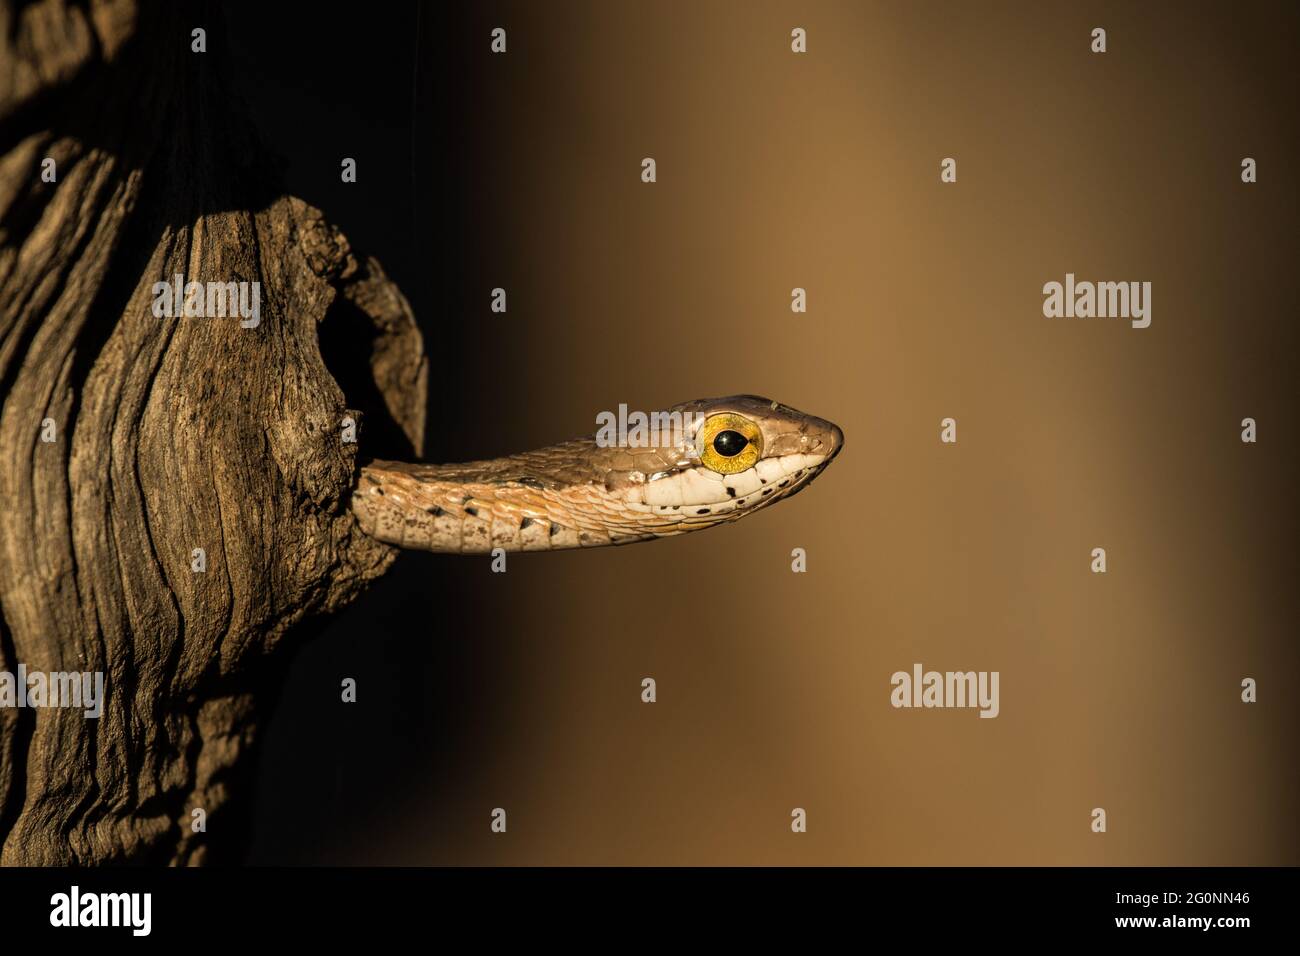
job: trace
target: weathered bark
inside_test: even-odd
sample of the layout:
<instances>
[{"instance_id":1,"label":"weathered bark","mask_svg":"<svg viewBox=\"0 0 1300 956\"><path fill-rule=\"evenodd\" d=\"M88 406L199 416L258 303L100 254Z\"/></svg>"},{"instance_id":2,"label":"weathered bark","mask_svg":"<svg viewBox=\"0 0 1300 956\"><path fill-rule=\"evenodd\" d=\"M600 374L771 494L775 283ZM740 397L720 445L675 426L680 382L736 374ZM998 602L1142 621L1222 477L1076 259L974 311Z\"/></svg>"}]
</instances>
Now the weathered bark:
<instances>
[{"instance_id":1,"label":"weathered bark","mask_svg":"<svg viewBox=\"0 0 1300 956\"><path fill-rule=\"evenodd\" d=\"M107 696L101 719L85 719L80 710L0 708L0 862L34 864L205 860L208 835L191 830L191 810L202 808L213 833L232 794L230 780L257 736L259 710L255 687L268 657L314 617L341 607L386 569L395 552L360 533L345 506L357 469L358 446L340 439L344 416L380 418L418 454L423 429L426 365L410 309L376 263L358 259L318 212L274 189L275 178L220 82L220 33L214 9L197 18L188 4L48 1L18 6L0 1L0 622L0 671L103 671ZM179 272L188 281L261 282L261 325L244 329L237 318L155 318L151 286ZM337 325L352 352L369 355L368 395L350 403L322 360L317 324ZM208 53L191 53L190 29L208 29ZM40 181L45 157L56 161L57 182ZM206 550L207 572L190 569L194 548ZM41 440L46 418L54 421L55 441Z\"/></svg>"}]
</instances>

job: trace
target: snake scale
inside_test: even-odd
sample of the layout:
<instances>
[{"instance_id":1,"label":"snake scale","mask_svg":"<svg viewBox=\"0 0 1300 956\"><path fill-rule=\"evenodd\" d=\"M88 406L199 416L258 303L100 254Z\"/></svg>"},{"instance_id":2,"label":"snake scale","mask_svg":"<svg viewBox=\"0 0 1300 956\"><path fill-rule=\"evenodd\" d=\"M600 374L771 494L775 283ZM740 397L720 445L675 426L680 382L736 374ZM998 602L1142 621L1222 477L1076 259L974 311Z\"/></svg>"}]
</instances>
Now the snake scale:
<instances>
[{"instance_id":1,"label":"snake scale","mask_svg":"<svg viewBox=\"0 0 1300 956\"><path fill-rule=\"evenodd\" d=\"M611 444L594 436L486 461L439 465L375 460L364 466L350 502L362 530L381 541L403 548L462 554L552 550L618 545L672 536L736 520L794 495L821 473L843 447L843 433L835 424L758 396L745 395L683 403L670 409L684 425L652 443L632 440Z\"/></svg>"}]
</instances>

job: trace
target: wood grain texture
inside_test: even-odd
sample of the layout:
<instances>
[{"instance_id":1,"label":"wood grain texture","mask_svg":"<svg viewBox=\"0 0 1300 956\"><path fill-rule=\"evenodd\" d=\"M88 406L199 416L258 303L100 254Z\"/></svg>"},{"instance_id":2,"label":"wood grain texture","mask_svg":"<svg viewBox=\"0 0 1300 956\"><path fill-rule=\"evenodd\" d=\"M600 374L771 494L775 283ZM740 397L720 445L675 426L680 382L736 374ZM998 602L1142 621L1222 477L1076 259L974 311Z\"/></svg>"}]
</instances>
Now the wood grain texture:
<instances>
[{"instance_id":1,"label":"wood grain texture","mask_svg":"<svg viewBox=\"0 0 1300 956\"><path fill-rule=\"evenodd\" d=\"M205 809L209 833L218 830L263 717L256 687L270 656L290 643L311 618L343 607L390 564L395 551L359 532L346 504L357 470L357 445L340 441L340 421L353 411L321 358L317 329L345 306L368 317L374 386L417 454L423 434L427 365L410 309L375 261L360 258L316 210L283 193L220 79L220 56L188 51L192 13L178 4L0 4L0 287L0 670L104 671L108 697L100 720L86 719L79 710L0 708L0 864L202 862L211 858L207 835L190 831L190 812ZM248 330L232 319L158 319L152 313L152 284L180 272L187 280L261 282L261 323ZM215 7L204 12L212 52L220 21ZM44 157L57 160L57 182L40 181ZM207 573L190 570L193 548L206 549ZM41 422L48 418L57 426L55 442L40 441Z\"/></svg>"}]
</instances>

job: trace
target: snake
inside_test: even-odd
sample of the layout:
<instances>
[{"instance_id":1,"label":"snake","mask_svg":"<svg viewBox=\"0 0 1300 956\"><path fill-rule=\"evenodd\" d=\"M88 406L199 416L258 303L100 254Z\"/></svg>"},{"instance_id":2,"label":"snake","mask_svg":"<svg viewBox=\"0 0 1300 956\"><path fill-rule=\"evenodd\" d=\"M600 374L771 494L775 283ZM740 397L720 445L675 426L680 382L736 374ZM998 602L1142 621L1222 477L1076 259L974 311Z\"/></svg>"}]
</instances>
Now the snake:
<instances>
[{"instance_id":1,"label":"snake","mask_svg":"<svg viewBox=\"0 0 1300 956\"><path fill-rule=\"evenodd\" d=\"M843 432L836 424L753 394L686 402L642 418L659 427L606 428L591 436L489 460L452 464L428 464L373 460L362 466L349 505L363 533L399 548L458 554L545 551L620 545L674 536L735 521L795 496L823 472L844 446Z\"/></svg>"}]
</instances>

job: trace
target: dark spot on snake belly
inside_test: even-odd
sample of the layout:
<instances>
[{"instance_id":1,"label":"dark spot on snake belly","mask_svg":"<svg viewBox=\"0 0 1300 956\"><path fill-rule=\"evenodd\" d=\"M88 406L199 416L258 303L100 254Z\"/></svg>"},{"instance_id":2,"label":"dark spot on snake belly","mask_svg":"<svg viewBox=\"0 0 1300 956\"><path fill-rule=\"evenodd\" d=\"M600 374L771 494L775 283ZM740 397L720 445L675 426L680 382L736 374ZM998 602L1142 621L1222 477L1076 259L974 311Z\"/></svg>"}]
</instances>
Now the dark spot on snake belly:
<instances>
[{"instance_id":1,"label":"dark spot on snake belly","mask_svg":"<svg viewBox=\"0 0 1300 956\"><path fill-rule=\"evenodd\" d=\"M464 496L461 502L462 506L469 504L473 500L473 496Z\"/></svg>"},{"instance_id":2,"label":"dark spot on snake belly","mask_svg":"<svg viewBox=\"0 0 1300 956\"><path fill-rule=\"evenodd\" d=\"M385 493L383 488L377 485L373 490L375 494L384 495Z\"/></svg>"},{"instance_id":3,"label":"dark spot on snake belly","mask_svg":"<svg viewBox=\"0 0 1300 956\"><path fill-rule=\"evenodd\" d=\"M553 523L550 527L549 533L552 537L559 533L559 532L563 530L562 526Z\"/></svg>"},{"instance_id":4,"label":"dark spot on snake belly","mask_svg":"<svg viewBox=\"0 0 1300 956\"><path fill-rule=\"evenodd\" d=\"M769 488L762 491L762 496L766 496L770 494L771 493L773 489Z\"/></svg>"},{"instance_id":5,"label":"dark spot on snake belly","mask_svg":"<svg viewBox=\"0 0 1300 956\"><path fill-rule=\"evenodd\" d=\"M524 517L520 522L519 527L521 531L525 529L535 523L534 519L530 517Z\"/></svg>"},{"instance_id":6,"label":"dark spot on snake belly","mask_svg":"<svg viewBox=\"0 0 1300 956\"><path fill-rule=\"evenodd\" d=\"M538 479L531 477L521 477L517 479L517 483L527 486L536 490L545 490L545 485Z\"/></svg>"},{"instance_id":7,"label":"dark spot on snake belly","mask_svg":"<svg viewBox=\"0 0 1300 956\"><path fill-rule=\"evenodd\" d=\"M760 483L765 485L767 483L766 479L761 479L760 477Z\"/></svg>"},{"instance_id":8,"label":"dark spot on snake belly","mask_svg":"<svg viewBox=\"0 0 1300 956\"><path fill-rule=\"evenodd\" d=\"M479 513L477 508L467 506L464 509L465 513L473 517L477 517Z\"/></svg>"},{"instance_id":9,"label":"dark spot on snake belly","mask_svg":"<svg viewBox=\"0 0 1300 956\"><path fill-rule=\"evenodd\" d=\"M789 482L789 478L785 480L781 481L778 485L779 488L785 488Z\"/></svg>"},{"instance_id":10,"label":"dark spot on snake belly","mask_svg":"<svg viewBox=\"0 0 1300 956\"><path fill-rule=\"evenodd\" d=\"M700 515L709 514L711 509L705 508L697 510L697 514Z\"/></svg>"},{"instance_id":11,"label":"dark spot on snake belly","mask_svg":"<svg viewBox=\"0 0 1300 956\"><path fill-rule=\"evenodd\" d=\"M434 505L426 509L429 514L436 518L444 515L445 513L443 509L440 506Z\"/></svg>"},{"instance_id":12,"label":"dark spot on snake belly","mask_svg":"<svg viewBox=\"0 0 1300 956\"><path fill-rule=\"evenodd\" d=\"M726 491L729 497L734 498L736 497L736 489L732 487L726 487Z\"/></svg>"}]
</instances>

